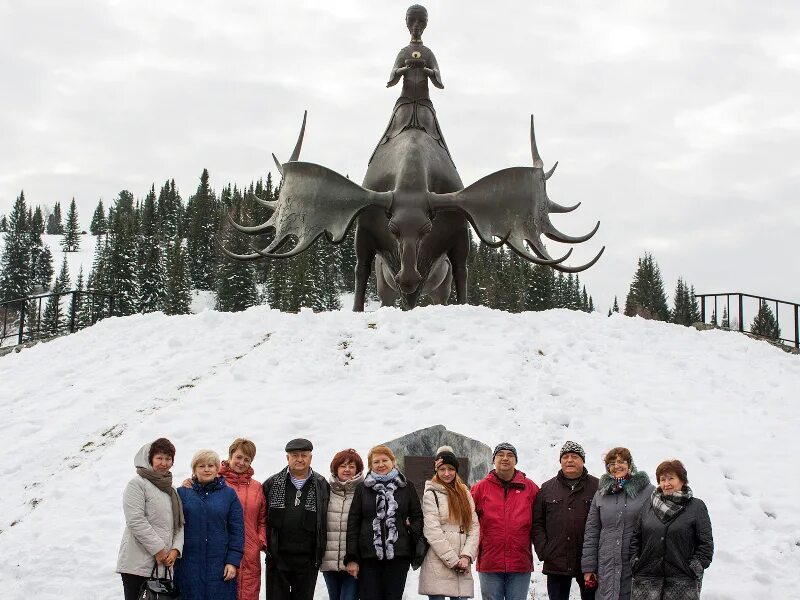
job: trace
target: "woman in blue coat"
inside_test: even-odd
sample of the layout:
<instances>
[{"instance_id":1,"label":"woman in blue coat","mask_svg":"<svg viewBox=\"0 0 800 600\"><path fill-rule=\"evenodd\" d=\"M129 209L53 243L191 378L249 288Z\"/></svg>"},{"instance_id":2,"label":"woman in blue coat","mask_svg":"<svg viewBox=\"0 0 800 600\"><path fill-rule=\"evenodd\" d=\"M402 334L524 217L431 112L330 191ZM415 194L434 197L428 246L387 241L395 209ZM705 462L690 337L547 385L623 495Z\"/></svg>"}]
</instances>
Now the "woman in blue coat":
<instances>
[{"instance_id":1,"label":"woman in blue coat","mask_svg":"<svg viewBox=\"0 0 800 600\"><path fill-rule=\"evenodd\" d=\"M176 569L176 580L180 587L183 600L237 600L236 574L242 558L244 541L242 508L236 492L226 484L224 478L218 475L220 466L219 456L211 450L200 450L194 456L192 462L192 487L177 489L182 501L185 521L183 553Z\"/></svg>"}]
</instances>

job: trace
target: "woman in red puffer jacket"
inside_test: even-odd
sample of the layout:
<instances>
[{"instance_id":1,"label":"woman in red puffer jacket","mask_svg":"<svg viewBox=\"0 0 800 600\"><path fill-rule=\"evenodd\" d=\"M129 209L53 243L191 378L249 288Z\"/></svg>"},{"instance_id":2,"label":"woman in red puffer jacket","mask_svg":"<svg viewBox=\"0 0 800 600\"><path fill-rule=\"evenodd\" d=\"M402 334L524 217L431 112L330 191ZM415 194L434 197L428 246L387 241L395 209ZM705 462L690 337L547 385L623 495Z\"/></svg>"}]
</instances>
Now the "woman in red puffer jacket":
<instances>
[{"instance_id":1,"label":"woman in red puffer jacket","mask_svg":"<svg viewBox=\"0 0 800 600\"><path fill-rule=\"evenodd\" d=\"M266 548L266 503L261 483L252 478L254 472L251 465L256 453L255 443L246 439L238 438L230 446L228 460L222 463L220 474L225 478L227 485L235 490L243 508L244 518L244 553L237 576L238 600L258 600L261 583L261 552Z\"/></svg>"}]
</instances>

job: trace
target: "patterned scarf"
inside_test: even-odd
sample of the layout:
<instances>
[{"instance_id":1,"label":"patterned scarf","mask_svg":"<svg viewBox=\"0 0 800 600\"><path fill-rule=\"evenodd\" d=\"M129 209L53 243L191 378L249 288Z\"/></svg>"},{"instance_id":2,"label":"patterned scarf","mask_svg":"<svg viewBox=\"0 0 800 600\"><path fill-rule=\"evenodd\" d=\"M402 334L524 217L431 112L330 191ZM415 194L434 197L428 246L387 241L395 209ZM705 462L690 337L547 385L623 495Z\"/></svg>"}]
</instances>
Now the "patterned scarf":
<instances>
[{"instance_id":1,"label":"patterned scarf","mask_svg":"<svg viewBox=\"0 0 800 600\"><path fill-rule=\"evenodd\" d=\"M654 512L661 522L665 524L677 516L686 506L693 496L692 492L689 486L685 485L683 490L669 494L664 494L658 486L652 493L651 500Z\"/></svg>"},{"instance_id":2,"label":"patterned scarf","mask_svg":"<svg viewBox=\"0 0 800 600\"><path fill-rule=\"evenodd\" d=\"M620 478L615 478L615 483L614 487L609 491L614 494L621 492L624 488L625 484L631 479L631 474L629 471L624 477Z\"/></svg>"},{"instance_id":3,"label":"patterned scarf","mask_svg":"<svg viewBox=\"0 0 800 600\"><path fill-rule=\"evenodd\" d=\"M365 487L373 489L376 494L376 516L373 520L373 543L378 560L392 560L394 556L394 544L398 538L398 532L395 519L398 505L394 497L394 491L399 487L405 487L406 483L403 477L395 467L385 475L380 475L370 471L365 478L364 483ZM382 523L385 523L387 533L385 541L385 554L382 536Z\"/></svg>"},{"instance_id":4,"label":"patterned scarf","mask_svg":"<svg viewBox=\"0 0 800 600\"><path fill-rule=\"evenodd\" d=\"M270 492L269 503L269 508L285 509L286 505L286 488L288 476L288 465L276 476L274 484ZM310 486L309 491L306 497L306 501L304 506L305 510L316 513L317 507L316 486L313 480L313 473L309 471ZM296 492L300 493L300 489Z\"/></svg>"}]
</instances>

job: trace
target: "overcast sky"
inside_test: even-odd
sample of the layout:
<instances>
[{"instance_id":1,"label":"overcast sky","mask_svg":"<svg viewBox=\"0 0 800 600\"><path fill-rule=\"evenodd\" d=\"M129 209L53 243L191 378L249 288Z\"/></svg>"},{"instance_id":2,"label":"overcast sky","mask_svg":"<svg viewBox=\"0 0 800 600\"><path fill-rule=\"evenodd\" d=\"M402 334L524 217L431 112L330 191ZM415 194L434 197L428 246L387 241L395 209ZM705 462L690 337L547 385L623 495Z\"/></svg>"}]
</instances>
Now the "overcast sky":
<instances>
[{"instance_id":1,"label":"overcast sky","mask_svg":"<svg viewBox=\"0 0 800 600\"><path fill-rule=\"evenodd\" d=\"M605 244L605 256L581 277L599 306L607 309L616 293L622 303L639 255L648 249L657 257L670 294L681 274L701 292L744 291L800 302L800 164L800 4L794 0L763 2L459 2L428 1L429 24L423 40L436 54L446 89L430 92L446 139L465 185L506 166L530 165L528 119L535 113L539 148L547 168L558 159L560 168L547 184L550 197L561 204L584 203L575 213L553 217L560 230L577 235L602 222L597 236L574 250L572 265L589 259ZM135 1L0 1L0 213L7 213L21 188L32 205L68 204L74 195L85 228L99 197L108 205L123 188L142 198L152 185L174 177L185 200L196 189L201 170L208 167L215 190L229 182L245 184L274 169L269 152L286 161L295 142L304 108L310 115L301 159L327 166L360 182L370 155L387 122L400 88L384 88L396 54L409 41L404 19L407 2Z\"/></svg>"}]
</instances>

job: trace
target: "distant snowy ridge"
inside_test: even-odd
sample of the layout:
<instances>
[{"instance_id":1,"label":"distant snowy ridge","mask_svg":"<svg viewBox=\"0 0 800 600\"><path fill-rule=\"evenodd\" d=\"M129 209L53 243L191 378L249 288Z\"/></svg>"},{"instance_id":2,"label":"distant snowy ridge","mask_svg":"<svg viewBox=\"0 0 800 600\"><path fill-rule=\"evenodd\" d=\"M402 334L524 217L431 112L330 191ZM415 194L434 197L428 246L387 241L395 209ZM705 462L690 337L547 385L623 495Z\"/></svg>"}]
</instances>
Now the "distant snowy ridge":
<instances>
[{"instance_id":1,"label":"distant snowy ridge","mask_svg":"<svg viewBox=\"0 0 800 600\"><path fill-rule=\"evenodd\" d=\"M324 474L333 452L350 445L365 454L370 446L435 423L488 443L509 440L519 448L519 468L539 484L557 472L559 447L569 438L585 445L590 472L602 472L601 453L616 444L630 447L638 465L652 476L659 460L678 457L685 462L694 492L709 505L717 550L704 582L704 599L798 598L794 574L800 566L800 513L795 509L800 490L796 464L800 449L800 360L765 343L724 331L703 332L658 322L562 310L517 314L461 306L424 308L406 312L387 308L363 315L346 312L286 314L259 306L237 314L210 312L170 318L158 313L105 320L90 329L0 359L0 440L4 487L0 500L0 586L3 598L112 598L121 589L114 567L123 524L120 493L133 474L133 456L142 443L166 435L178 446L175 479L187 476L192 452L209 446L223 454L233 437L249 436L257 443L256 477L261 480L285 465L283 446L288 439L302 435L315 442L313 467ZM535 576L537 599L546 597L538 562ZM408 579L406 596L416 598L416 573ZM328 597L320 579L316 597Z\"/></svg>"}]
</instances>

